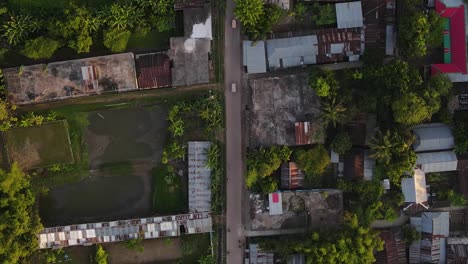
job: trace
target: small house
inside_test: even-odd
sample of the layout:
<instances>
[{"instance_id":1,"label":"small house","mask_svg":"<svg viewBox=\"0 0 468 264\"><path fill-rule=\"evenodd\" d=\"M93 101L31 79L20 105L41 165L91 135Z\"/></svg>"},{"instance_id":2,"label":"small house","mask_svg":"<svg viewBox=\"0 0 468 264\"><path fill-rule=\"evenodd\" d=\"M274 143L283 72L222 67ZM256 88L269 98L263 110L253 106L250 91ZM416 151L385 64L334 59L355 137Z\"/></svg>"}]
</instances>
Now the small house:
<instances>
[{"instance_id":1,"label":"small house","mask_svg":"<svg viewBox=\"0 0 468 264\"><path fill-rule=\"evenodd\" d=\"M425 174L421 169L415 169L413 177L409 178L403 178L401 182L402 191L404 195L405 200L405 204L403 210L408 214L412 215L418 212L429 208Z\"/></svg>"}]
</instances>

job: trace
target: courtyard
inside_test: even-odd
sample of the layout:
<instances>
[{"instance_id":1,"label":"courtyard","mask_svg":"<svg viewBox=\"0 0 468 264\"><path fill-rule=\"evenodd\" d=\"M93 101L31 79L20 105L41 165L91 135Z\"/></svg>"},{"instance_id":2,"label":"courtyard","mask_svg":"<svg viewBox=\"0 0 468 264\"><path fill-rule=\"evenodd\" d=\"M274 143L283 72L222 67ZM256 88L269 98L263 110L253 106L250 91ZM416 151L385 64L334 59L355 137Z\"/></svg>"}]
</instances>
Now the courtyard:
<instances>
[{"instance_id":1,"label":"courtyard","mask_svg":"<svg viewBox=\"0 0 468 264\"><path fill-rule=\"evenodd\" d=\"M250 130L250 146L254 148L259 146L280 145L295 145L295 122L310 121L317 121L321 112L320 100L307 84L307 74L291 75L248 80L251 88L251 107L249 124Z\"/></svg>"}]
</instances>

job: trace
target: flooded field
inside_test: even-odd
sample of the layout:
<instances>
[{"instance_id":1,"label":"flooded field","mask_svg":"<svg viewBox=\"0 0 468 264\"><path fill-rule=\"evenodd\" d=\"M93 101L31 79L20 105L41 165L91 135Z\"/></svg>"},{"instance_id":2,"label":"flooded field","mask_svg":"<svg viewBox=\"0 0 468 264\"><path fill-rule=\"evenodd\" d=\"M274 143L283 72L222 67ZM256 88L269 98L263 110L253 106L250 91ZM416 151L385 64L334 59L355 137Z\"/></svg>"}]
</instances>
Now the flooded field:
<instances>
[{"instance_id":1,"label":"flooded field","mask_svg":"<svg viewBox=\"0 0 468 264\"><path fill-rule=\"evenodd\" d=\"M151 205L152 194L150 170L160 162L166 134L167 120L167 108L155 106L148 108L134 108L107 110L88 113L89 125L86 132L86 138L90 163L89 177L80 182L66 185L51 190L40 202L40 211L43 222L46 226L62 225L81 222L89 222L121 218L125 218L148 215L151 211Z\"/></svg>"}]
</instances>

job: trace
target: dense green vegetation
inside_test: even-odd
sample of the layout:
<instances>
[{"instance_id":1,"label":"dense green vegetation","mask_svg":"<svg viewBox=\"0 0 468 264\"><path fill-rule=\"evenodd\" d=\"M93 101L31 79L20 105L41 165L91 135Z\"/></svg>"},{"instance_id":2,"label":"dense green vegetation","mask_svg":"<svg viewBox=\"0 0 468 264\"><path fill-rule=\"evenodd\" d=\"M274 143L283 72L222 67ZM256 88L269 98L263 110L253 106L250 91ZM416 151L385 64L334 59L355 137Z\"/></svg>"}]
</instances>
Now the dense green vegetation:
<instances>
[{"instance_id":1,"label":"dense green vegetation","mask_svg":"<svg viewBox=\"0 0 468 264\"><path fill-rule=\"evenodd\" d=\"M330 163L330 156L328 152L323 145L317 145L308 150L297 150L294 154L294 160L301 169L310 183L311 183L315 186L319 186L321 177L320 177L325 171L325 170Z\"/></svg>"},{"instance_id":2,"label":"dense green vegetation","mask_svg":"<svg viewBox=\"0 0 468 264\"><path fill-rule=\"evenodd\" d=\"M35 203L35 195L32 190L29 176L22 172L16 163L13 163L10 171L0 170L0 216L3 222L0 226L0 241L2 241L2 246L0 250L0 261L3 263L26 263L29 255L36 251L38 247L37 234L42 228Z\"/></svg>"},{"instance_id":3,"label":"dense green vegetation","mask_svg":"<svg viewBox=\"0 0 468 264\"><path fill-rule=\"evenodd\" d=\"M378 219L385 219L391 221L395 219L399 216L399 208L403 203L403 196L400 190L396 189L389 192L385 192L378 178L371 181L361 181L353 182L341 180L338 181L338 188L344 191L344 196L345 208L357 216L359 224L363 226L369 226L374 221Z\"/></svg>"},{"instance_id":4,"label":"dense green vegetation","mask_svg":"<svg viewBox=\"0 0 468 264\"><path fill-rule=\"evenodd\" d=\"M413 167L416 161L416 155L412 148L412 144L414 140L414 137L408 130L406 134L401 131L393 131L387 130L384 134L379 130L369 143L372 152L371 156L377 160L378 162L375 173L380 174L381 177L390 179L391 183L399 187L401 183L401 178L405 172L413 172Z\"/></svg>"},{"instance_id":5,"label":"dense green vegetation","mask_svg":"<svg viewBox=\"0 0 468 264\"><path fill-rule=\"evenodd\" d=\"M330 145L330 147L335 153L340 154L338 155L344 154L351 149L352 145L351 139L349 135L345 132L339 132L333 139Z\"/></svg>"},{"instance_id":6,"label":"dense green vegetation","mask_svg":"<svg viewBox=\"0 0 468 264\"><path fill-rule=\"evenodd\" d=\"M212 194L211 205L212 211L217 214L221 214L222 209L224 204L224 195L222 191L223 190L222 186L224 177L223 176L224 172L222 164L223 164L221 150L221 143L214 143L210 148L208 152L208 162L207 167L212 169L211 178L211 190Z\"/></svg>"},{"instance_id":7,"label":"dense green vegetation","mask_svg":"<svg viewBox=\"0 0 468 264\"><path fill-rule=\"evenodd\" d=\"M383 249L383 241L378 237L378 232L367 227L360 226L356 215L348 214L345 220L345 225L339 231L323 229L319 231L304 235L294 236L283 236L272 239L261 239L261 246L267 250L272 250L285 260L290 254L301 253L306 256L308 263L342 263L350 264L375 263L374 252Z\"/></svg>"},{"instance_id":8,"label":"dense green vegetation","mask_svg":"<svg viewBox=\"0 0 468 264\"><path fill-rule=\"evenodd\" d=\"M426 55L427 49L429 48L441 46L445 19L440 16L433 10L428 11L421 8L422 5L419 5L418 1L404 1L405 10L405 14L403 14L399 20L398 26L399 30L399 44L403 54L408 57L418 57Z\"/></svg>"},{"instance_id":9,"label":"dense green vegetation","mask_svg":"<svg viewBox=\"0 0 468 264\"><path fill-rule=\"evenodd\" d=\"M272 174L280 167L282 162L288 161L292 153L292 152L288 147L284 146L281 147L275 146L267 148L262 148L250 151L247 156L247 169L246 184L247 188L255 192L266 193L272 192L278 189L278 177L274 177Z\"/></svg>"},{"instance_id":10,"label":"dense green vegetation","mask_svg":"<svg viewBox=\"0 0 468 264\"><path fill-rule=\"evenodd\" d=\"M279 7L277 5L265 3L264 1L258 0L236 0L236 6L234 11L236 16L240 21L242 23L243 31L249 35L253 40L261 40L266 39L268 33L271 33L273 29L273 26L277 24L285 14L283 10Z\"/></svg>"},{"instance_id":11,"label":"dense green vegetation","mask_svg":"<svg viewBox=\"0 0 468 264\"><path fill-rule=\"evenodd\" d=\"M20 53L32 59L48 59L60 48L71 49L76 53L87 53L96 47L104 46L112 52L120 52L125 51L131 34L135 32L147 32L154 30L161 32L165 32L171 29L174 21L173 0L162 0L158 1L144 0L118 1L50 1L54 4L47 1L36 1L22 0L20 1L10 1L0 6L0 42L3 48L3 52Z\"/></svg>"}]
</instances>

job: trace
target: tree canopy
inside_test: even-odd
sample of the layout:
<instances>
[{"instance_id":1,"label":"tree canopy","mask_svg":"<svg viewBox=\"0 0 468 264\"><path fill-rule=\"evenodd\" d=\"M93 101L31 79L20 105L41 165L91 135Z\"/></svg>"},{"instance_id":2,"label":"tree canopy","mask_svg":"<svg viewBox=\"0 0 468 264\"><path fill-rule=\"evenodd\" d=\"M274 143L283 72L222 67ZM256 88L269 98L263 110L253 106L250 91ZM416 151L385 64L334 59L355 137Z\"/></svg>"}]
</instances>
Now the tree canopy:
<instances>
[{"instance_id":1,"label":"tree canopy","mask_svg":"<svg viewBox=\"0 0 468 264\"><path fill-rule=\"evenodd\" d=\"M267 34L271 32L274 25L278 23L285 13L281 8L276 5L272 4L264 3L264 1L258 0L236 0L236 7L234 11L236 16L241 22L243 27L243 31L250 35L253 40L259 40L267 38Z\"/></svg>"},{"instance_id":2,"label":"tree canopy","mask_svg":"<svg viewBox=\"0 0 468 264\"><path fill-rule=\"evenodd\" d=\"M374 253L383 249L383 242L379 237L379 233L371 228L359 226L357 216L352 214L347 214L344 227L339 230L327 230L325 229L302 236L281 237L273 239L267 239L261 243L262 248L276 252L284 258L292 254L302 253L306 256L308 263L320 264L323 263L369 264L375 262Z\"/></svg>"},{"instance_id":3,"label":"tree canopy","mask_svg":"<svg viewBox=\"0 0 468 264\"><path fill-rule=\"evenodd\" d=\"M418 57L426 55L427 47L433 47L440 46L442 43L444 24L444 19L433 10L429 11L427 14L419 10L413 10L413 12L409 12L409 14L402 16L399 22L399 42L404 54L409 57Z\"/></svg>"},{"instance_id":4,"label":"tree canopy","mask_svg":"<svg viewBox=\"0 0 468 264\"><path fill-rule=\"evenodd\" d=\"M0 262L5 263L19 263L25 260L31 254L37 250L38 246L37 235L42 228L35 204L35 196L31 189L30 180L29 176L23 173L15 162L9 171L0 170L0 218L2 222L0 225L0 241L2 241L2 245L0 248Z\"/></svg>"},{"instance_id":5,"label":"tree canopy","mask_svg":"<svg viewBox=\"0 0 468 264\"><path fill-rule=\"evenodd\" d=\"M336 96L339 88L339 84L335 77L334 72L330 70L322 70L317 68L313 68L309 74L308 84L315 92L318 96L323 97L331 97Z\"/></svg>"},{"instance_id":6,"label":"tree canopy","mask_svg":"<svg viewBox=\"0 0 468 264\"><path fill-rule=\"evenodd\" d=\"M351 149L352 145L351 139L349 135L345 132L339 132L334 138L330 146L332 150L338 154L344 154L349 150Z\"/></svg>"},{"instance_id":7,"label":"tree canopy","mask_svg":"<svg viewBox=\"0 0 468 264\"><path fill-rule=\"evenodd\" d=\"M288 147L284 146L281 147L277 146L273 146L268 148L263 148L249 152L247 158L247 172L246 185L248 189L253 189L258 191L267 193L272 190L276 190L278 184L273 179L273 177L270 177L281 165L282 162L288 161L292 153L292 152Z\"/></svg>"},{"instance_id":8,"label":"tree canopy","mask_svg":"<svg viewBox=\"0 0 468 264\"><path fill-rule=\"evenodd\" d=\"M400 180L404 173L412 171L416 161L416 155L412 148L412 144L414 140L414 136L408 131L389 131L389 130L384 133L377 131L376 135L370 140L369 144L372 154L370 155L379 162L376 169L383 174L384 177L388 177L392 183L397 186L401 185Z\"/></svg>"},{"instance_id":9,"label":"tree canopy","mask_svg":"<svg viewBox=\"0 0 468 264\"><path fill-rule=\"evenodd\" d=\"M316 178L324 173L326 168L330 163L330 157L328 152L323 145L317 145L308 150L297 150L294 154L294 159L298 166L304 173L308 179L312 179Z\"/></svg>"}]
</instances>

